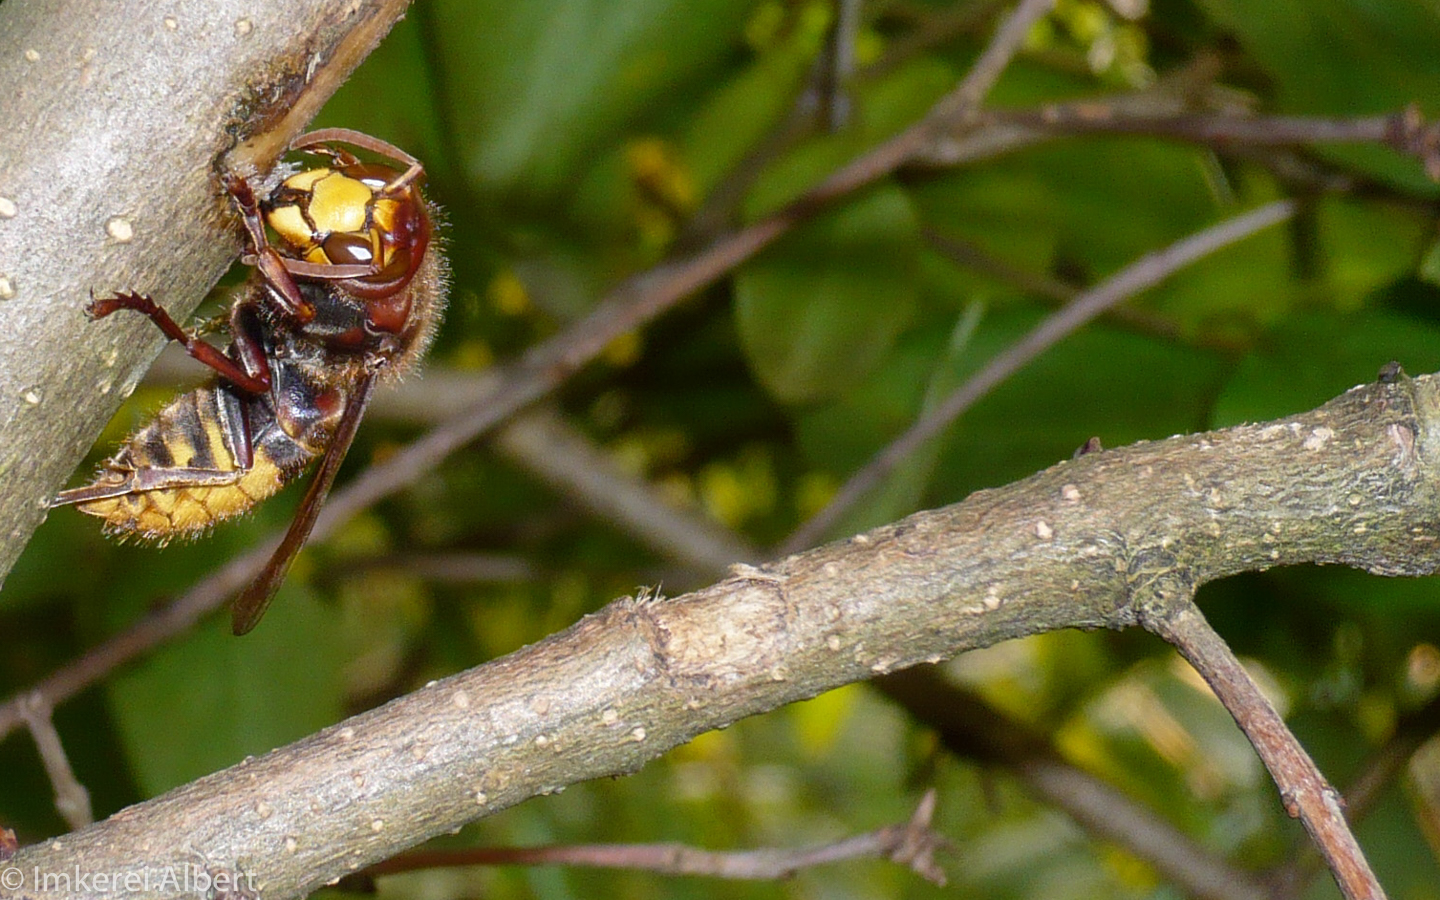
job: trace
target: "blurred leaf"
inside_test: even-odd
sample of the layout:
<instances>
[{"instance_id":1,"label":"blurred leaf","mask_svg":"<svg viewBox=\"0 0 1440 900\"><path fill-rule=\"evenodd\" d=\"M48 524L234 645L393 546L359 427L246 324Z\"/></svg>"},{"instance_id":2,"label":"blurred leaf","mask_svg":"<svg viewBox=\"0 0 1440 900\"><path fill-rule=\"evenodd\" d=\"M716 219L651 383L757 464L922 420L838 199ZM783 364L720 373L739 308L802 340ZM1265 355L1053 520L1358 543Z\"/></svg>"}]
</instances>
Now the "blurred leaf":
<instances>
[{"instance_id":1,"label":"blurred leaf","mask_svg":"<svg viewBox=\"0 0 1440 900\"><path fill-rule=\"evenodd\" d=\"M259 627L241 640L230 634L227 617L212 620L183 642L164 645L108 683L111 707L136 777L147 795L156 795L175 786L285 744L337 721L342 714L340 683L345 651L337 636L335 611L321 606L308 593L284 587ZM203 733L204 740L188 740L186 735Z\"/></svg>"},{"instance_id":2,"label":"blurred leaf","mask_svg":"<svg viewBox=\"0 0 1440 900\"><path fill-rule=\"evenodd\" d=\"M923 220L943 233L967 241L1004 263L1036 275L1062 274L1067 281L1092 285L1145 255L1211 225L1233 211L1221 203L1208 176L1202 151L1152 140L1111 138L1083 142L1067 141L1042 146L1008 158L942 176L915 188L914 195ZM1247 336L1258 323L1272 323L1301 297L1295 286L1285 230L1269 229L1188 266L1185 271L1145 293L1139 303L1162 312L1185 334L1217 330ZM1249 202L1260 203L1277 197L1269 179L1253 178L1238 186Z\"/></svg>"},{"instance_id":3,"label":"blurred leaf","mask_svg":"<svg viewBox=\"0 0 1440 900\"><path fill-rule=\"evenodd\" d=\"M434 34L442 63L456 145L467 149L462 164L479 187L532 202L551 197L582 173L602 145L614 142L618 131L686 96L683 89L727 60L739 33L751 5L730 0L636 0L619 4L603 0L539 0L519 5L495 0L434 0L434 18L443 24Z\"/></svg>"},{"instance_id":4,"label":"blurred leaf","mask_svg":"<svg viewBox=\"0 0 1440 900\"><path fill-rule=\"evenodd\" d=\"M1324 284L1330 300L1339 311L1348 312L1357 308L1373 293L1413 271L1424 250L1425 242L1433 226L1432 217L1400 209L1384 207L1343 198L1331 198L1317 205L1318 240Z\"/></svg>"},{"instance_id":5,"label":"blurred leaf","mask_svg":"<svg viewBox=\"0 0 1440 900\"><path fill-rule=\"evenodd\" d=\"M1240 40L1276 79L1282 104L1290 112L1357 114L1390 112L1414 101L1432 102L1440 88L1440 64L1433 49L1440 44L1440 9L1426 0L1387 0L1381 4L1367 0L1267 0L1263 5L1239 0L1198 0L1198 5L1239 36Z\"/></svg>"},{"instance_id":6,"label":"blurred leaf","mask_svg":"<svg viewBox=\"0 0 1440 900\"><path fill-rule=\"evenodd\" d=\"M1419 278L1432 285L1440 285L1440 241L1431 241L1425 253L1417 273Z\"/></svg>"},{"instance_id":7,"label":"blurred leaf","mask_svg":"<svg viewBox=\"0 0 1440 900\"><path fill-rule=\"evenodd\" d=\"M736 313L742 345L754 372L775 396L791 403L832 397L863 379L888 352L912 313L917 291L918 233L914 212L903 190L886 183L799 227L738 271L735 279Z\"/></svg>"},{"instance_id":8,"label":"blurred leaf","mask_svg":"<svg viewBox=\"0 0 1440 900\"><path fill-rule=\"evenodd\" d=\"M925 442L912 452L881 485L858 503L845 520L844 532L855 532L896 520L922 508L933 479L936 465L945 444L943 436ZM972 369L965 357L972 352L972 340L983 319L984 306L977 302L971 304L962 314L928 377L920 407L915 416L917 420L940 406L963 382L962 373Z\"/></svg>"},{"instance_id":9,"label":"blurred leaf","mask_svg":"<svg viewBox=\"0 0 1440 900\"><path fill-rule=\"evenodd\" d=\"M707 193L746 156L755 150L793 107L795 99L812 67L816 48L803 41L796 40L781 45L769 51L718 87L686 121L681 139L686 157L703 192Z\"/></svg>"}]
</instances>

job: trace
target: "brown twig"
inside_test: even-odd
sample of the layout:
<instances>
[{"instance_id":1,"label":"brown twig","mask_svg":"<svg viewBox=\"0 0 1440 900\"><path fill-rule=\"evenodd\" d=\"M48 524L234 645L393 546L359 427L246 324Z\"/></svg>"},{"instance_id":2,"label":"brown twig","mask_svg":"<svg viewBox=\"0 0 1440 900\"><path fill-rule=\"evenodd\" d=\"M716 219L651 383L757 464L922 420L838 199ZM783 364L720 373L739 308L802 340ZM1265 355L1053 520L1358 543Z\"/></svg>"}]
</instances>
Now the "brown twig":
<instances>
[{"instance_id":1,"label":"brown twig","mask_svg":"<svg viewBox=\"0 0 1440 900\"><path fill-rule=\"evenodd\" d=\"M823 49L816 61L810 84L801 96L801 107L819 110L828 128L835 132L848 124L851 114L851 82L855 68L855 42L859 34L862 0L840 0L835 5L835 14Z\"/></svg>"},{"instance_id":2,"label":"brown twig","mask_svg":"<svg viewBox=\"0 0 1440 900\"><path fill-rule=\"evenodd\" d=\"M343 567L321 573L321 577L335 579L364 578L377 571L396 571L428 582L446 584L518 583L532 581L540 574L536 567L524 556L468 552L428 554L409 553L344 559Z\"/></svg>"},{"instance_id":3,"label":"brown twig","mask_svg":"<svg viewBox=\"0 0 1440 900\"><path fill-rule=\"evenodd\" d=\"M355 877L365 879L426 869L468 866L527 865L557 865L649 871L669 875L695 875L734 880L781 880L818 865L860 858L881 858L907 867L929 881L943 887L947 876L933 858L936 852L947 847L945 840L931 828L937 794L928 789L909 820L828 844L801 850L772 849L728 852L709 851L680 844L605 844L528 847L483 847L458 850L436 850L407 853L367 868Z\"/></svg>"},{"instance_id":4,"label":"brown twig","mask_svg":"<svg viewBox=\"0 0 1440 900\"><path fill-rule=\"evenodd\" d=\"M1055 0L1022 0L1015 9L1003 22L956 90L940 102L926 119L952 126L962 123L978 114L980 104L1023 43L1032 26L1047 14L1054 5Z\"/></svg>"},{"instance_id":5,"label":"brown twig","mask_svg":"<svg viewBox=\"0 0 1440 900\"><path fill-rule=\"evenodd\" d=\"M933 410L920 419L849 478L829 503L782 544L778 552L784 555L815 544L824 537L850 507L887 477L891 471L923 444L941 433L963 412L1050 347L1113 306L1158 283L1193 262L1268 227L1290 218L1296 210L1295 201L1281 200L1224 221L1136 261L1106 281L1080 295L1066 307L1046 318L1021 340L998 355Z\"/></svg>"},{"instance_id":6,"label":"brown twig","mask_svg":"<svg viewBox=\"0 0 1440 900\"><path fill-rule=\"evenodd\" d=\"M862 78L873 79L893 71L926 51L942 46L962 36L979 33L1005 5L1001 0L984 0L980 2L943 7L922 6L907 10L892 6L884 10L886 14L901 21L904 31L888 43L884 55L859 73Z\"/></svg>"},{"instance_id":7,"label":"brown twig","mask_svg":"<svg viewBox=\"0 0 1440 900\"><path fill-rule=\"evenodd\" d=\"M1420 709L1402 716L1390 738L1374 752L1355 780L1345 789L1343 805L1349 821L1356 824L1369 813L1382 793L1404 769L1416 752L1440 731L1440 698L1435 698ZM1309 841L1297 843L1285 856L1285 862L1273 870L1269 879L1274 886L1273 900L1287 900L1301 896L1313 875L1323 867L1323 863Z\"/></svg>"},{"instance_id":8,"label":"brown twig","mask_svg":"<svg viewBox=\"0 0 1440 900\"><path fill-rule=\"evenodd\" d=\"M1253 745L1277 786L1287 813L1301 821L1325 860L1347 900L1384 900L1385 895L1344 818L1340 793L1330 786L1275 710L1220 636L1211 628L1193 602L1191 587L1163 577L1156 584L1141 586L1151 597L1140 602L1141 624L1174 645L1207 682Z\"/></svg>"},{"instance_id":9,"label":"brown twig","mask_svg":"<svg viewBox=\"0 0 1440 900\"><path fill-rule=\"evenodd\" d=\"M936 730L945 747L954 754L1008 770L1041 799L1061 809L1097 838L1111 840L1152 865L1160 874L1189 895L1204 900L1266 900L1268 893L1259 882L1175 828L1172 824L1102 780L1063 759L1049 741L999 711L978 696L949 681L937 666L921 666L877 678L874 684L921 723Z\"/></svg>"},{"instance_id":10,"label":"brown twig","mask_svg":"<svg viewBox=\"0 0 1440 900\"><path fill-rule=\"evenodd\" d=\"M1036 110L996 111L986 117L995 123L1066 134L1129 134L1193 141L1222 148L1229 145L1274 146L1349 143L1380 144L1420 160L1430 178L1440 180L1440 123L1426 123L1415 106L1388 115L1350 118L1220 115L1208 113L1169 115L1134 115L1102 101L1046 105Z\"/></svg>"}]
</instances>

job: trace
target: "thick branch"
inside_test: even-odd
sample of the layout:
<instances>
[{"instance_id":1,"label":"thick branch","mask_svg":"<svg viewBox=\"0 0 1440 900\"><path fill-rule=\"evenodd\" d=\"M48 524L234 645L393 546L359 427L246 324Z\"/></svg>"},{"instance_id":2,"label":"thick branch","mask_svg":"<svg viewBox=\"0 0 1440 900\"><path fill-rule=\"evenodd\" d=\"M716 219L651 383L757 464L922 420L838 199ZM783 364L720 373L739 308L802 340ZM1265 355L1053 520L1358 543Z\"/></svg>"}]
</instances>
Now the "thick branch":
<instances>
[{"instance_id":1,"label":"thick branch","mask_svg":"<svg viewBox=\"0 0 1440 900\"><path fill-rule=\"evenodd\" d=\"M120 401L129 394L162 343L156 330L137 320L88 326L80 310L90 289L151 292L179 319L188 314L238 254L240 233L213 175L222 155L243 140L222 165L264 170L403 12L410 0L221 0L187 7L80 0L63 7L39 0L7 0L0 9L0 129L0 484L0 577L4 576L44 514L45 502L74 469Z\"/></svg>"},{"instance_id":2,"label":"thick branch","mask_svg":"<svg viewBox=\"0 0 1440 900\"><path fill-rule=\"evenodd\" d=\"M457 675L287 747L215 774L71 835L20 851L14 863L23 870L143 871L181 865L198 855L212 868L248 873L271 900L295 896L463 823L576 781L627 772L699 733L844 684L1014 637L1065 627L1123 627L1138 623L1133 597L1150 596L1161 579L1189 586L1241 571L1302 562L1344 563L1387 575L1425 574L1437 569L1440 380L1428 377L1362 386L1316 410L1293 418L1086 455L966 501L758 568L744 567L716 586L674 599L624 598L561 633L488 665Z\"/></svg>"}]
</instances>

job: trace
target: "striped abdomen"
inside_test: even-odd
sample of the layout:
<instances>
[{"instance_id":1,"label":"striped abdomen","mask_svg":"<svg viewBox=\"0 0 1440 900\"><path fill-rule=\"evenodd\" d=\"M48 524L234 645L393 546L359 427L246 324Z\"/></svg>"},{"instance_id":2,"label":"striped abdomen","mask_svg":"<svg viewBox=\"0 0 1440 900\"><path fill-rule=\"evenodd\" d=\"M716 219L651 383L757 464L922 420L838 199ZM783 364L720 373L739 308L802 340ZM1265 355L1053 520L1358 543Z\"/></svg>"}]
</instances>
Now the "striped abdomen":
<instances>
[{"instance_id":1,"label":"striped abdomen","mask_svg":"<svg viewBox=\"0 0 1440 900\"><path fill-rule=\"evenodd\" d=\"M118 536L165 542L174 537L198 537L218 521L240 515L299 475L317 454L296 442L278 427L268 398L240 396L214 382L178 397L124 443L118 453L102 467L93 484L62 495L61 502L71 499L81 511L104 519L106 531ZM249 468L242 468L238 455L248 415L253 459Z\"/></svg>"}]
</instances>

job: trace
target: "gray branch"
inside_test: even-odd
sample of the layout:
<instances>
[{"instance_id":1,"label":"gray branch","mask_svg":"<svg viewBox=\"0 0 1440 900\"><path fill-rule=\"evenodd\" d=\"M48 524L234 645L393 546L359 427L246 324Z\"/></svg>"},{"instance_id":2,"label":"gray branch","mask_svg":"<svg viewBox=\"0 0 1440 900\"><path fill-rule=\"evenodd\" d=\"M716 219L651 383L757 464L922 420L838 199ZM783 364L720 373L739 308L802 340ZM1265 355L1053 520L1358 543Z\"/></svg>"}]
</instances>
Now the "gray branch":
<instances>
[{"instance_id":1,"label":"gray branch","mask_svg":"<svg viewBox=\"0 0 1440 900\"><path fill-rule=\"evenodd\" d=\"M1283 420L1152 442L1068 460L1020 482L762 567L740 567L725 581L679 598L625 597L563 632L490 664L458 674L294 744L199 780L81 831L21 850L11 863L25 872L153 873L194 864L222 875L242 873L270 900L299 896L370 863L526 799L586 779L627 773L697 734L841 685L1025 635L1063 628L1120 628L1140 624L1142 601L1161 583L1194 586L1239 572L1305 562L1340 563L1387 575L1421 575L1437 569L1440 456L1440 379L1427 376L1361 386L1316 410ZM136 896L177 897L179 890L153 890ZM81 895L51 889L50 900Z\"/></svg>"},{"instance_id":2,"label":"gray branch","mask_svg":"<svg viewBox=\"0 0 1440 900\"><path fill-rule=\"evenodd\" d=\"M182 322L236 257L241 234L215 177L217 166L263 172L402 13L410 0L228 0L181 6L80 0L59 4L37 0L6 0L0 8L0 220L0 486L0 579L4 576L45 514L46 502L74 469L164 342L158 331L137 316L90 327L81 311L88 294L127 290L151 293Z\"/></svg>"}]
</instances>

